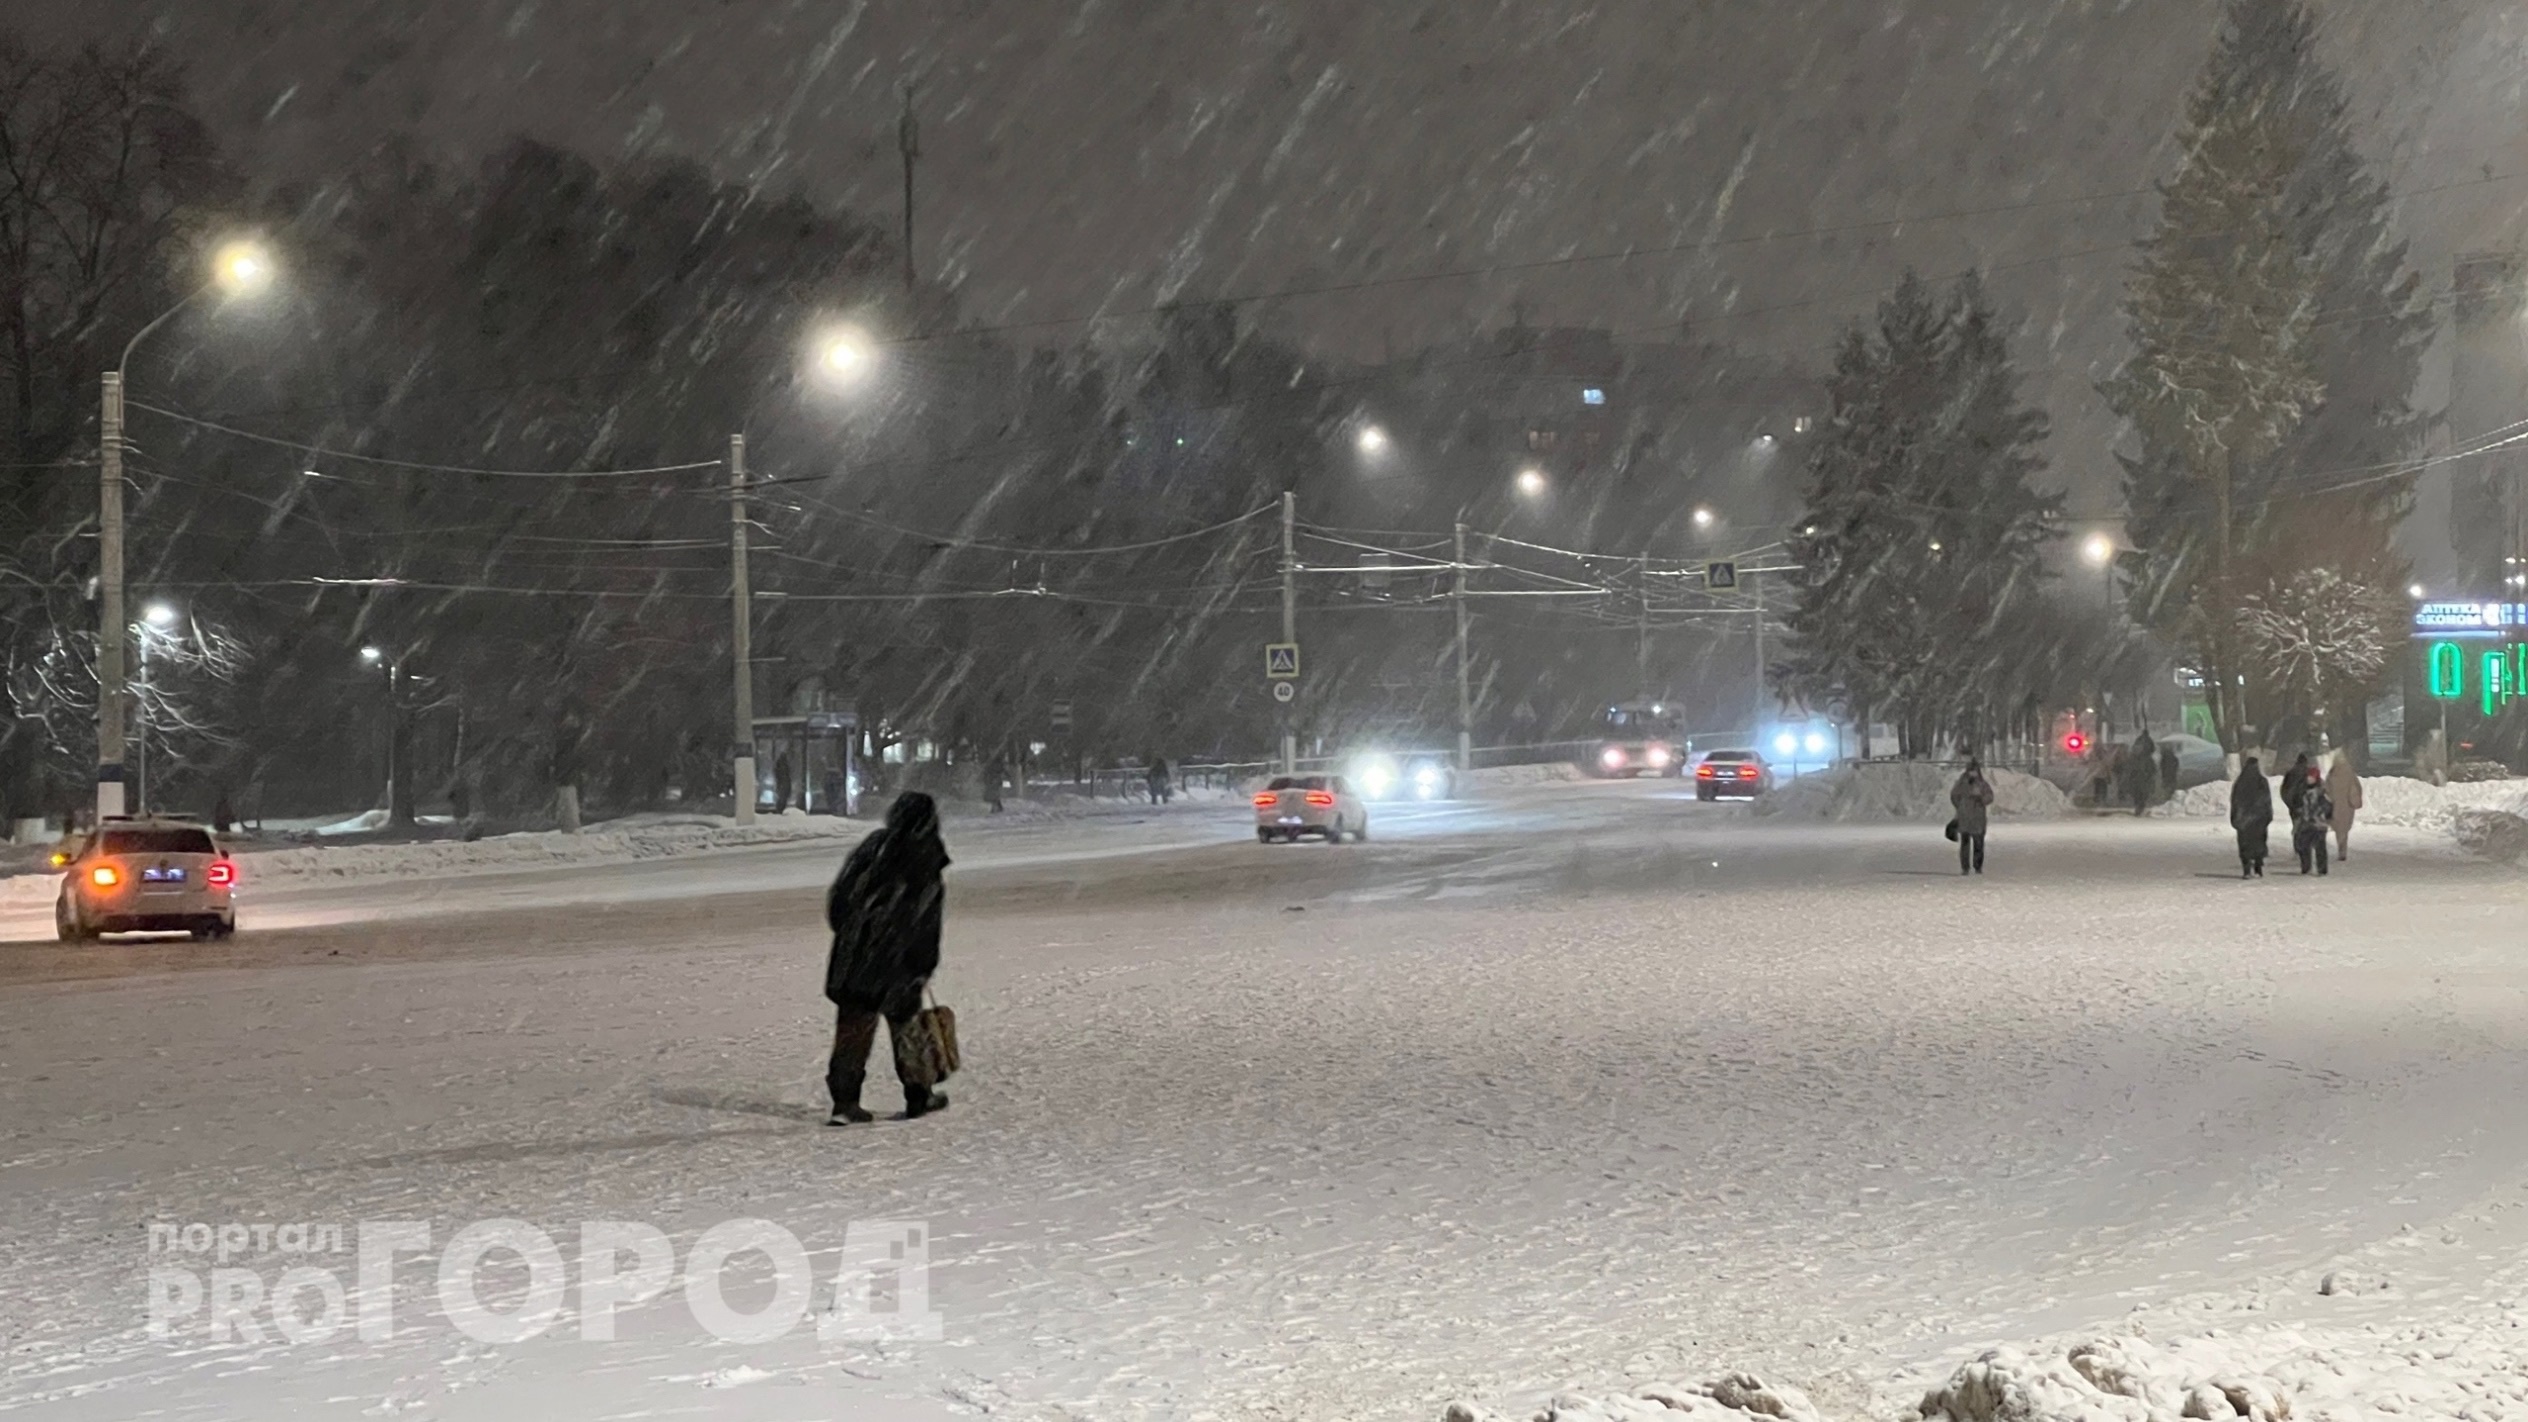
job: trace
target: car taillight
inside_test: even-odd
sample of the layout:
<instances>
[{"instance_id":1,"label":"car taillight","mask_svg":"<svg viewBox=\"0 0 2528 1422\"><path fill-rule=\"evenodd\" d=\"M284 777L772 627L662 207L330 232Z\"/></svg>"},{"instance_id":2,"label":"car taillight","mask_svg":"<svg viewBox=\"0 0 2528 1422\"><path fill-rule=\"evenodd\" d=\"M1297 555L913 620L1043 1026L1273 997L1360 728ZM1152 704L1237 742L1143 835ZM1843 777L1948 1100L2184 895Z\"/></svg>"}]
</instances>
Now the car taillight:
<instances>
[{"instance_id":1,"label":"car taillight","mask_svg":"<svg viewBox=\"0 0 2528 1422\"><path fill-rule=\"evenodd\" d=\"M232 888L237 880L237 870L233 861L220 860L209 866L206 875L206 881L211 887Z\"/></svg>"},{"instance_id":2,"label":"car taillight","mask_svg":"<svg viewBox=\"0 0 2528 1422\"><path fill-rule=\"evenodd\" d=\"M1737 773L1740 779L1756 779L1757 771L1752 766L1742 766Z\"/></svg>"},{"instance_id":3,"label":"car taillight","mask_svg":"<svg viewBox=\"0 0 2528 1422\"><path fill-rule=\"evenodd\" d=\"M1278 793L1268 791L1256 794L1253 798L1253 805L1257 808L1269 808L1277 805L1279 800Z\"/></svg>"},{"instance_id":4,"label":"car taillight","mask_svg":"<svg viewBox=\"0 0 2528 1422\"><path fill-rule=\"evenodd\" d=\"M1335 797L1332 793L1325 791L1309 791L1305 797L1308 805L1318 807L1331 807L1335 802Z\"/></svg>"},{"instance_id":5,"label":"car taillight","mask_svg":"<svg viewBox=\"0 0 2528 1422\"><path fill-rule=\"evenodd\" d=\"M120 879L119 871L109 865L98 865L91 870L89 876L91 883L98 887L107 888L116 886Z\"/></svg>"},{"instance_id":6,"label":"car taillight","mask_svg":"<svg viewBox=\"0 0 2528 1422\"><path fill-rule=\"evenodd\" d=\"M1696 774L1698 779L1711 779L1716 778L1717 772L1713 766L1706 764L1697 768Z\"/></svg>"}]
</instances>

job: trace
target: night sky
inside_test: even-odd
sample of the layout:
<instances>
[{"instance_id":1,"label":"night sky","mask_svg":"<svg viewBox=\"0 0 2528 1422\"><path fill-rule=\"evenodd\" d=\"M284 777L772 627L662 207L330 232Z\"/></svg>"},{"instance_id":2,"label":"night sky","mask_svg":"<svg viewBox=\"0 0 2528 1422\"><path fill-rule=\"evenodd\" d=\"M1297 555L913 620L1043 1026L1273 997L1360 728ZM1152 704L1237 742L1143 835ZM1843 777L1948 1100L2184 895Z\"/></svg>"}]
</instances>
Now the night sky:
<instances>
[{"instance_id":1,"label":"night sky","mask_svg":"<svg viewBox=\"0 0 2528 1422\"><path fill-rule=\"evenodd\" d=\"M699 156L721 172L894 216L896 90L912 79L922 120L920 263L953 281L978 322L1031 324L1014 339L1062 345L1087 332L1070 318L1144 309L1157 299L1383 283L1256 307L1273 329L1331 352L1364 357L1503 321L1519 299L1532 319L1656 336L1688 320L1709 336L1824 363L1832 336L1910 262L1941 276L1980 261L2016 311L2032 392L2055 413L2060 475L2104 495L2113 427L2090 388L2122 351L2116 301L2130 241L2157 210L2138 190L2169 171L2169 133L2213 35L2209 0L1921 0L1679 0L1230 3L769 0L18 0L12 13L40 38L151 32L191 61L198 103L257 178L317 178L398 131L463 163L517 130L603 156L659 151ZM2528 131L2520 122L2528 19L2494 0L2369 0L2318 5L2331 58L2352 88L2367 150L2406 201L2401 216L2428 281L2444 287L2452 253L2513 240L2528 192Z\"/></svg>"}]
</instances>

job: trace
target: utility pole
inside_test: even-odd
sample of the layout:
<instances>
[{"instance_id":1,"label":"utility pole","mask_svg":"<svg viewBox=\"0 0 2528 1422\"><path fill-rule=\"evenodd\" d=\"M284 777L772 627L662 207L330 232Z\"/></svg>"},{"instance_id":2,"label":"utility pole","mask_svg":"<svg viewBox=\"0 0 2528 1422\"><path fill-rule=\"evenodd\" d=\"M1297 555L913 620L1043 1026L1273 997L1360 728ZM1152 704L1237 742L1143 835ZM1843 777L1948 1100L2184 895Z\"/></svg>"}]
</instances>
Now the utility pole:
<instances>
[{"instance_id":1,"label":"utility pole","mask_svg":"<svg viewBox=\"0 0 2528 1422\"><path fill-rule=\"evenodd\" d=\"M1646 702L1651 696L1649 677L1649 587L1647 571L1647 554L1637 556L1637 696Z\"/></svg>"},{"instance_id":2,"label":"utility pole","mask_svg":"<svg viewBox=\"0 0 2528 1422\"><path fill-rule=\"evenodd\" d=\"M916 275L913 246L915 201L915 164L919 155L917 122L911 103L912 85L908 82L901 89L901 105L898 128L899 148L902 160L903 194L903 227L902 236L904 279L909 292L916 284Z\"/></svg>"},{"instance_id":3,"label":"utility pole","mask_svg":"<svg viewBox=\"0 0 2528 1422\"><path fill-rule=\"evenodd\" d=\"M1285 491L1282 497L1282 635L1284 643L1296 645L1296 597L1295 491ZM1294 713L1290 706L1284 705L1282 713L1281 758L1283 775L1296 775L1296 742Z\"/></svg>"},{"instance_id":4,"label":"utility pole","mask_svg":"<svg viewBox=\"0 0 2528 1422\"><path fill-rule=\"evenodd\" d=\"M389 823L401 829L417 823L417 774L412 747L411 698L406 685L406 657L399 650L388 663L388 699L390 715L388 744L389 760Z\"/></svg>"},{"instance_id":5,"label":"utility pole","mask_svg":"<svg viewBox=\"0 0 2528 1422\"><path fill-rule=\"evenodd\" d=\"M757 783L754 754L751 625L748 530L744 435L731 434L728 459L731 497L733 702L734 817L738 826L754 824Z\"/></svg>"},{"instance_id":6,"label":"utility pole","mask_svg":"<svg viewBox=\"0 0 2528 1422\"><path fill-rule=\"evenodd\" d=\"M128 699L126 649L123 451L123 381L119 370L102 375L100 422L100 626L96 813L99 821L126 813L124 751Z\"/></svg>"},{"instance_id":7,"label":"utility pole","mask_svg":"<svg viewBox=\"0 0 2528 1422\"><path fill-rule=\"evenodd\" d=\"M1457 689L1457 768L1461 774L1471 772L1471 703L1469 649L1469 614L1466 583L1467 579L1466 524L1461 520L1456 523L1453 591L1455 606L1455 654Z\"/></svg>"},{"instance_id":8,"label":"utility pole","mask_svg":"<svg viewBox=\"0 0 2528 1422\"><path fill-rule=\"evenodd\" d=\"M1752 571L1742 573L1754 604L1754 634L1753 638L1754 660L1754 704L1750 727L1750 744L1759 740L1765 705L1765 684L1764 625L1766 611L1760 585Z\"/></svg>"},{"instance_id":9,"label":"utility pole","mask_svg":"<svg viewBox=\"0 0 2528 1422\"><path fill-rule=\"evenodd\" d=\"M2216 448L2214 456L2218 463L2216 483L2216 617L2215 636L2216 683L2213 690L2227 773L2234 777L2239 771L2245 744L2233 697L2238 673L2232 662L2234 620L2230 595L2233 524L2232 464L2226 448Z\"/></svg>"}]
</instances>

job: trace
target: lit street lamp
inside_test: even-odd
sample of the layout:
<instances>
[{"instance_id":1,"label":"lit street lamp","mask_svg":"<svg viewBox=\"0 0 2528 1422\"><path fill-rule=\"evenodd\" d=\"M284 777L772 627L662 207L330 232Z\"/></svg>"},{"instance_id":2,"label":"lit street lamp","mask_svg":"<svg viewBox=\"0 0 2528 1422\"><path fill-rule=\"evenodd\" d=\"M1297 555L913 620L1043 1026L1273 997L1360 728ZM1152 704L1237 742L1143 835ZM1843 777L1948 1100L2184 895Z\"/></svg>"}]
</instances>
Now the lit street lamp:
<instances>
[{"instance_id":1,"label":"lit street lamp","mask_svg":"<svg viewBox=\"0 0 2528 1422\"><path fill-rule=\"evenodd\" d=\"M416 822L416 802L412 783L409 710L405 687L404 656L373 644L361 647L359 657L366 666L385 668L390 719L386 759L387 803L391 825L408 827Z\"/></svg>"},{"instance_id":2,"label":"lit street lamp","mask_svg":"<svg viewBox=\"0 0 2528 1422\"><path fill-rule=\"evenodd\" d=\"M1522 496L1531 499L1541 498L1548 490L1549 482L1543 471L1531 467L1520 471L1515 477L1515 487Z\"/></svg>"},{"instance_id":3,"label":"lit street lamp","mask_svg":"<svg viewBox=\"0 0 2528 1422\"><path fill-rule=\"evenodd\" d=\"M1360 430L1356 438L1358 451L1365 456L1375 457L1385 452L1390 442L1387 433L1378 425L1369 425Z\"/></svg>"},{"instance_id":4,"label":"lit street lamp","mask_svg":"<svg viewBox=\"0 0 2528 1422\"><path fill-rule=\"evenodd\" d=\"M150 714L149 699L153 686L149 672L150 650L155 637L165 634L179 619L177 610L165 602L153 602L144 611L143 624L134 628L138 661L140 694L135 700L135 776L131 812L147 814L152 804L149 782Z\"/></svg>"},{"instance_id":5,"label":"lit street lamp","mask_svg":"<svg viewBox=\"0 0 2528 1422\"><path fill-rule=\"evenodd\" d=\"M124 382L130 359L144 340L175 316L215 291L239 297L252 296L270 285L276 265L260 245L242 240L226 244L213 256L210 279L143 326L128 340L114 369L101 375L99 488L100 502L100 629L96 813L99 820L125 813L125 729L131 698L126 653L131 631L125 610L123 447Z\"/></svg>"},{"instance_id":6,"label":"lit street lamp","mask_svg":"<svg viewBox=\"0 0 2528 1422\"><path fill-rule=\"evenodd\" d=\"M1717 516L1711 508L1698 506L1692 511L1691 520L1696 530L1708 530L1713 527L1717 520Z\"/></svg>"},{"instance_id":7,"label":"lit street lamp","mask_svg":"<svg viewBox=\"0 0 2528 1422\"><path fill-rule=\"evenodd\" d=\"M828 379L844 385L856 384L868 377L876 363L874 347L866 333L854 326L845 325L832 328L821 334L817 341L817 365Z\"/></svg>"}]
</instances>

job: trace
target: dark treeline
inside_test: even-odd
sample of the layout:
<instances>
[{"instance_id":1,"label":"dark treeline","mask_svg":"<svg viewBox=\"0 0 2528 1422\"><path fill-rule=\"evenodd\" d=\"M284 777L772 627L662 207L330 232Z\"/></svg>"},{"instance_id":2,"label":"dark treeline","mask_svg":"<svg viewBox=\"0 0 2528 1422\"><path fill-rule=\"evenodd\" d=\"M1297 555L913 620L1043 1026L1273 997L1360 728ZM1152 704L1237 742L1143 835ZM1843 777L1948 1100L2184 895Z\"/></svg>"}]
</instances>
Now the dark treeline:
<instances>
[{"instance_id":1,"label":"dark treeline","mask_svg":"<svg viewBox=\"0 0 2528 1422\"><path fill-rule=\"evenodd\" d=\"M1255 313L1195 302L1053 335L977 331L945 289L908 286L883 222L734 186L680 161L599 164L523 140L463 171L392 146L318 189L269 190L228 169L185 107L180 74L150 52L49 55L2 44L0 259L7 261L7 523L0 541L0 632L11 718L0 732L0 813L31 816L85 803L95 737L96 376L149 321L193 292L218 242L249 230L271 245L283 276L255 300L204 296L147 338L130 365L127 457L130 607L176 614L142 631L157 803L200 809L222 794L273 813L340 808L380 795L396 724L409 802L533 819L570 785L597 811L724 795L730 727L727 436L749 440L758 714L855 709L877 747L898 738L968 762L1046 740L1055 701L1075 708L1056 755L1256 755L1276 733L1259 647L1279 632L1279 495L1298 492L1314 564L1358 562L1337 526L1444 561L1451 522L1605 551L1562 572L1612 580L1633 554L1687 555L1680 519L1699 498L1729 503L1759 543L1796 483L1737 456L1811 397L1796 376L1681 339L1631 355L1590 334L1514 330L1366 368L1326 362L1263 332ZM1336 743L1367 733L1443 743L1455 709L1444 573L1309 579L1304 733ZM1636 686L1636 626L1617 593L1605 604L1487 604L1478 625L1479 719L1485 738L1555 735ZM1663 619L1655 683L1679 694L1726 638ZM818 341L838 321L869 333L870 371L848 387L820 371ZM1577 406L1581 381L1615 397L1558 446L1554 420L1521 404L1540 381ZM1511 475L1530 465L1553 474L1551 500L1520 499ZM1736 404L1730 421L1682 418L1694 402ZM1358 441L1373 425L1393 434L1375 458Z\"/></svg>"}]
</instances>

